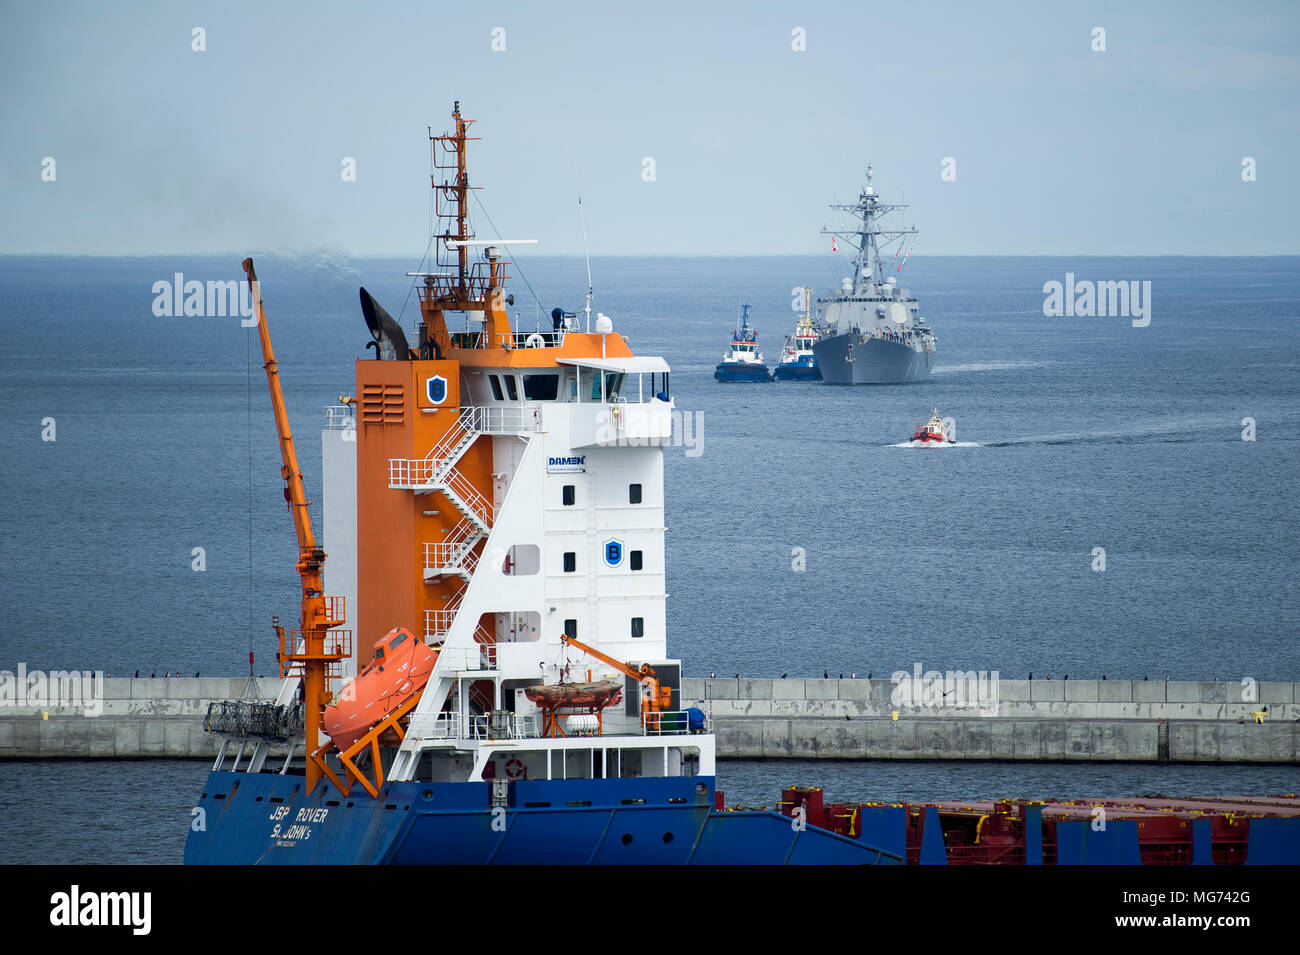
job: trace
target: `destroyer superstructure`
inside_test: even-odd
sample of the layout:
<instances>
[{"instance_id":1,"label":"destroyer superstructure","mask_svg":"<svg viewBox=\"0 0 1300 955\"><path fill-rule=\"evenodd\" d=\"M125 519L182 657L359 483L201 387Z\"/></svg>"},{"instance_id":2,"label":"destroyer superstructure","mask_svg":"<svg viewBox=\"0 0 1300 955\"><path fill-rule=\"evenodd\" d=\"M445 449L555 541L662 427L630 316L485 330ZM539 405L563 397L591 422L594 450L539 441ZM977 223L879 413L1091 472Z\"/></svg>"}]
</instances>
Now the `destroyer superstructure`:
<instances>
[{"instance_id":1,"label":"destroyer superstructure","mask_svg":"<svg viewBox=\"0 0 1300 955\"><path fill-rule=\"evenodd\" d=\"M936 344L935 336L919 315L919 305L907 289L898 287L896 274L886 274L897 260L903 241L917 232L915 228L884 229L879 221L883 216L906 209L906 204L886 204L878 197L872 184L873 170L867 167L866 182L855 203L831 205L833 209L852 214L857 221L851 229L824 230L854 248L853 273L842 280L840 288L817 301L824 329L813 349L823 381L832 384L889 384L916 381L929 377ZM884 254L895 241L900 247L887 265Z\"/></svg>"}]
</instances>

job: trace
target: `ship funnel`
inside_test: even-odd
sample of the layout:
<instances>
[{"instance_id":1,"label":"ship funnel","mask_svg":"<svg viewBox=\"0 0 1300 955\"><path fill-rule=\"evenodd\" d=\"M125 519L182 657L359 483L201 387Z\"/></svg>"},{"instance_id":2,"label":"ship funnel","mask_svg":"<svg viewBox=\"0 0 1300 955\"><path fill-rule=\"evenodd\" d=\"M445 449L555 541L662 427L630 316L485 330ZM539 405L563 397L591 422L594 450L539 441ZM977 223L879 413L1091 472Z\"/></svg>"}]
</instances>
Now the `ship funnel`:
<instances>
[{"instance_id":1,"label":"ship funnel","mask_svg":"<svg viewBox=\"0 0 1300 955\"><path fill-rule=\"evenodd\" d=\"M374 340L368 343L366 348L375 347L376 357L381 360L407 360L410 356L410 347L400 326L368 292L365 288L360 287L360 299L363 316Z\"/></svg>"}]
</instances>

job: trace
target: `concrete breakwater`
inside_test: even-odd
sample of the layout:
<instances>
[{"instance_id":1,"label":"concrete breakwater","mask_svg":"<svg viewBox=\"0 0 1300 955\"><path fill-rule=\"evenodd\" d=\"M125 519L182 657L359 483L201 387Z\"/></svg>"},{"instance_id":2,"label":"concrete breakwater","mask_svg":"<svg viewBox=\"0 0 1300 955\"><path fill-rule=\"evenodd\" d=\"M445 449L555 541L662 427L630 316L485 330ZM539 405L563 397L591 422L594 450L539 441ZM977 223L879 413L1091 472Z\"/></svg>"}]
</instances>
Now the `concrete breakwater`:
<instances>
[{"instance_id":1,"label":"concrete breakwater","mask_svg":"<svg viewBox=\"0 0 1300 955\"><path fill-rule=\"evenodd\" d=\"M757 758L1043 760L1286 763L1300 761L1300 696L1295 683L1095 680L997 680L978 682L974 673L965 681L939 681L909 687L888 679L683 679L682 706L698 706L711 715L720 757Z\"/></svg>"},{"instance_id":2,"label":"concrete breakwater","mask_svg":"<svg viewBox=\"0 0 1300 955\"><path fill-rule=\"evenodd\" d=\"M102 698L92 701L83 698L73 701L55 690L52 680L43 698L21 695L0 701L0 758L76 758L215 757L219 744L218 738L204 732L203 723L210 702L238 699L244 693L248 678L110 678L102 680ZM257 680L249 699L273 700L279 688L279 678L264 677Z\"/></svg>"},{"instance_id":3,"label":"concrete breakwater","mask_svg":"<svg viewBox=\"0 0 1300 955\"><path fill-rule=\"evenodd\" d=\"M1300 763L1300 691L1295 683L1185 682L1181 681L1003 680L967 686L918 687L910 699L892 679L684 679L681 688L681 706L698 706L711 715L720 757L757 758L1055 760ZM246 678L115 679L102 680L102 700L62 705L55 697L0 699L0 758L76 758L213 757L218 740L202 730L209 702L240 698ZM278 679L260 678L251 698L270 701L278 690Z\"/></svg>"}]
</instances>

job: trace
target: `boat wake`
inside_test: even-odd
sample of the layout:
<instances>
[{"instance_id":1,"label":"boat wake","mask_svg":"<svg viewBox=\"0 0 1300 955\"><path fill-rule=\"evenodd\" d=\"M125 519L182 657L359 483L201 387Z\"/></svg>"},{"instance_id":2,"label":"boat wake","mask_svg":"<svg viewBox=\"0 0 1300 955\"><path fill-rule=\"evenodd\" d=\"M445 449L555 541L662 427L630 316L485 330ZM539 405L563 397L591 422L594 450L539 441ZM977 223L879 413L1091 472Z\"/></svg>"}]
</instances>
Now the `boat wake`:
<instances>
[{"instance_id":1,"label":"boat wake","mask_svg":"<svg viewBox=\"0 0 1300 955\"><path fill-rule=\"evenodd\" d=\"M1223 440L1238 439L1238 432L1231 427L1225 427L1225 419L1230 426L1232 421L1220 416L1211 417L1199 416L1194 418L1172 419L1163 421L1137 422L1123 429L1053 433L1020 437L987 443L987 447L1005 447L1029 444L1063 445L1082 444L1177 443L1204 442L1218 432Z\"/></svg>"},{"instance_id":2,"label":"boat wake","mask_svg":"<svg viewBox=\"0 0 1300 955\"><path fill-rule=\"evenodd\" d=\"M932 369L932 375L972 372L979 372L1013 370L1042 367L1049 363L1037 361L1005 361L1003 362L995 362L973 363L950 365L939 365Z\"/></svg>"},{"instance_id":3,"label":"boat wake","mask_svg":"<svg viewBox=\"0 0 1300 955\"><path fill-rule=\"evenodd\" d=\"M981 447L986 445L976 442L970 442L960 441L953 443L939 443L931 441L911 440L890 445L891 447L900 448L949 448L972 447Z\"/></svg>"}]
</instances>

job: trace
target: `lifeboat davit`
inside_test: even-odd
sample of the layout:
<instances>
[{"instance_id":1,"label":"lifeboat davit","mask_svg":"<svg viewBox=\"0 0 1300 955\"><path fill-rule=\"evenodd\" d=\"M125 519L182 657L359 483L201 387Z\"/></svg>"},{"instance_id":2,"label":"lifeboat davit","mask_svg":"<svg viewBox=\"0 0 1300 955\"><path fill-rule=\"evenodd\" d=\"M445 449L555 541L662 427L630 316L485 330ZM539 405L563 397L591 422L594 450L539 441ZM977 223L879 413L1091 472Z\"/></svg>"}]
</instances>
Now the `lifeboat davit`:
<instances>
[{"instance_id":1,"label":"lifeboat davit","mask_svg":"<svg viewBox=\"0 0 1300 955\"><path fill-rule=\"evenodd\" d=\"M424 688L433 670L438 654L404 628L399 627L390 631L374 645L374 660L343 689L337 702L324 710L324 730L341 752L346 750L370 729Z\"/></svg>"},{"instance_id":2,"label":"lifeboat davit","mask_svg":"<svg viewBox=\"0 0 1300 955\"><path fill-rule=\"evenodd\" d=\"M918 428L912 437L912 441L927 444L954 444L956 439L947 435L943 422L938 415L937 407L935 408L929 421Z\"/></svg>"},{"instance_id":3,"label":"lifeboat davit","mask_svg":"<svg viewBox=\"0 0 1300 955\"><path fill-rule=\"evenodd\" d=\"M601 708L618 703L622 697L622 683L618 680L603 680L586 683L566 683L528 687L523 690L529 700L545 709L552 709L560 707L586 707Z\"/></svg>"}]
</instances>

